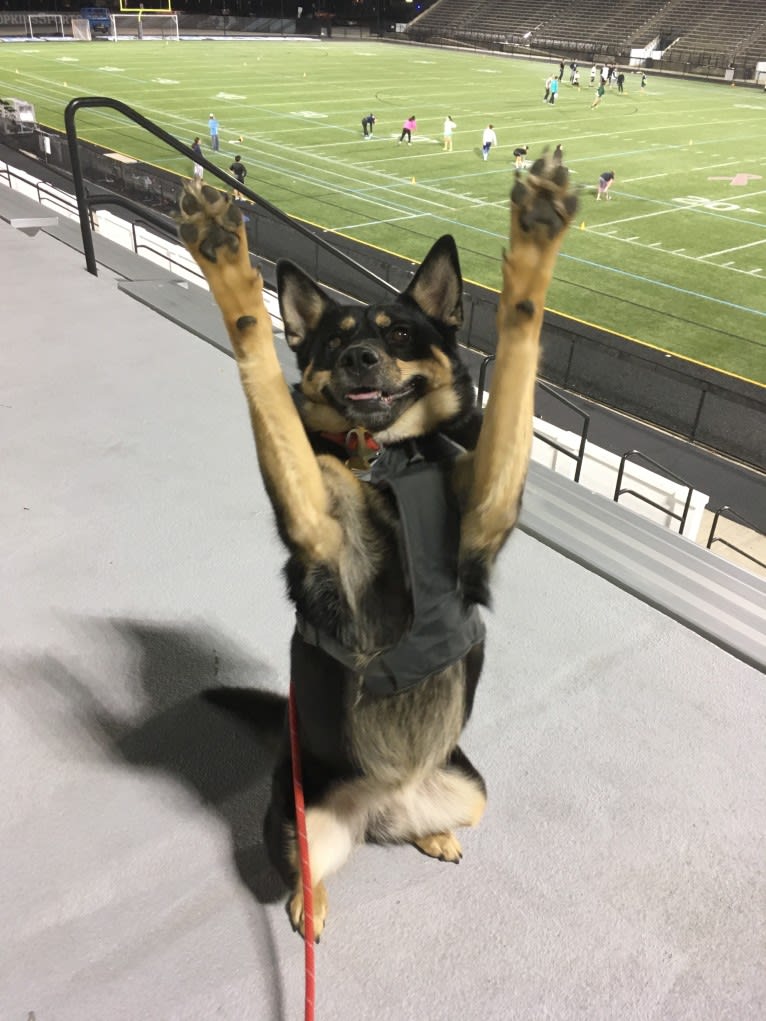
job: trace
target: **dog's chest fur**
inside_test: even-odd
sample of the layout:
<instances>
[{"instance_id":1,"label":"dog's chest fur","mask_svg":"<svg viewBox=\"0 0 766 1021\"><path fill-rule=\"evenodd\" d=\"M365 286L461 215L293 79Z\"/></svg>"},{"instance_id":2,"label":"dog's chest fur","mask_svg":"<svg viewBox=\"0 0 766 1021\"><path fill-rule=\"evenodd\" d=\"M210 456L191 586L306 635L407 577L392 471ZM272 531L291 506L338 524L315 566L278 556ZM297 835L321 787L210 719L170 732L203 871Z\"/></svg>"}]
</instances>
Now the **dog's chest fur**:
<instances>
[{"instance_id":1,"label":"dog's chest fur","mask_svg":"<svg viewBox=\"0 0 766 1021\"><path fill-rule=\"evenodd\" d=\"M381 783L398 785L428 774L445 759L458 741L475 681L467 687L466 661L460 660L407 691L383 699L366 694L360 675L330 657L298 642L292 651L298 701L305 703L302 718L312 730L311 745L326 756L340 751L345 762ZM290 596L302 616L348 648L361 651L360 662L400 640L412 621L412 601L406 568L401 557L401 525L391 493L364 483L364 509L338 501L333 511L343 521L346 538L344 553L336 570L314 567L307 571L299 559L291 556L286 568Z\"/></svg>"}]
</instances>

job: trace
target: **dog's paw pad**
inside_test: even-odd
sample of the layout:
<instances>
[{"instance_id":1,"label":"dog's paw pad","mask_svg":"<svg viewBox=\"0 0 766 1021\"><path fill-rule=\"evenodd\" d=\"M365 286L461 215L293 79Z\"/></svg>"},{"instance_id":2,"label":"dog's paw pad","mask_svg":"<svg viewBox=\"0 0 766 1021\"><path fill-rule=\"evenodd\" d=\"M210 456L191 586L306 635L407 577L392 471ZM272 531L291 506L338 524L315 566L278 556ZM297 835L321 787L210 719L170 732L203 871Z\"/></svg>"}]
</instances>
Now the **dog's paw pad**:
<instances>
[{"instance_id":1,"label":"dog's paw pad","mask_svg":"<svg viewBox=\"0 0 766 1021\"><path fill-rule=\"evenodd\" d=\"M232 202L229 196L209 186L196 181L184 184L184 190L180 198L177 219L179 223L179 235L182 241L195 257L210 263L218 263L222 254L227 257L236 257L242 248L240 237L243 219L240 211Z\"/></svg>"},{"instance_id":2,"label":"dog's paw pad","mask_svg":"<svg viewBox=\"0 0 766 1021\"><path fill-rule=\"evenodd\" d=\"M522 230L528 234L553 239L568 226L577 209L577 198L569 188L569 171L563 164L546 153L535 161L523 181L518 174L511 193L511 203L518 215L518 222Z\"/></svg>"}]
</instances>

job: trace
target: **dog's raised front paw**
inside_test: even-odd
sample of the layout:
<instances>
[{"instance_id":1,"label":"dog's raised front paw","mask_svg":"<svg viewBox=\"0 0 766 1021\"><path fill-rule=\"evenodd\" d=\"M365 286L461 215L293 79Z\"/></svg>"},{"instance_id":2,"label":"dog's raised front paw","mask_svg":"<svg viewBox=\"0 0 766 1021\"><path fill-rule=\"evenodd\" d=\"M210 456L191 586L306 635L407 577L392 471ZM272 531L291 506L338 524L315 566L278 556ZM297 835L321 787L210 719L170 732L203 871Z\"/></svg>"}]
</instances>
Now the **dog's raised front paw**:
<instances>
[{"instance_id":1,"label":"dog's raised front paw","mask_svg":"<svg viewBox=\"0 0 766 1021\"><path fill-rule=\"evenodd\" d=\"M230 196L198 181L184 183L177 216L181 240L198 261L202 259L215 263L221 258L230 259L238 255L242 242L241 233L242 215L239 209L232 201Z\"/></svg>"},{"instance_id":2,"label":"dog's raised front paw","mask_svg":"<svg viewBox=\"0 0 766 1021\"><path fill-rule=\"evenodd\" d=\"M563 164L546 153L533 163L525 178L517 171L511 195L512 205L522 231L551 239L555 237L568 226L577 208L577 196L569 189L569 171Z\"/></svg>"}]
</instances>

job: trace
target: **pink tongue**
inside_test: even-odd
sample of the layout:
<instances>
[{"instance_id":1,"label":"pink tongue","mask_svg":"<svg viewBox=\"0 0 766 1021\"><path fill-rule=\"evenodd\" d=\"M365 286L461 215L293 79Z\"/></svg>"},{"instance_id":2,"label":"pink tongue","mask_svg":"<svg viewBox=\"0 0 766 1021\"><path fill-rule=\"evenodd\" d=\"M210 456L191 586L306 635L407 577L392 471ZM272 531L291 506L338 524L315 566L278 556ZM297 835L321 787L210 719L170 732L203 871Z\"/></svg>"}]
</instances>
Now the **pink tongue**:
<instances>
[{"instance_id":1,"label":"pink tongue","mask_svg":"<svg viewBox=\"0 0 766 1021\"><path fill-rule=\"evenodd\" d=\"M379 391L372 391L368 392L360 392L350 393L347 395L350 400L362 400L379 399L381 395Z\"/></svg>"}]
</instances>

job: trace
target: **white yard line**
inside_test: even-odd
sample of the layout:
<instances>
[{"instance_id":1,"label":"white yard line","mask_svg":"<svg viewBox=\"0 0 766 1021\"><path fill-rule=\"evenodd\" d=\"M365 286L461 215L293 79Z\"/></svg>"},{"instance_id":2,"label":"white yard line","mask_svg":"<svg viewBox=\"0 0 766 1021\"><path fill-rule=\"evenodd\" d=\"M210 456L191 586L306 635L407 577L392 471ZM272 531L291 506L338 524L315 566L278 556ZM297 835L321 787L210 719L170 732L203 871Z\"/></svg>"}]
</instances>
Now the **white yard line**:
<instances>
[{"instance_id":1,"label":"white yard line","mask_svg":"<svg viewBox=\"0 0 766 1021\"><path fill-rule=\"evenodd\" d=\"M677 206L675 207L654 212L628 217L621 219L598 224L589 228L592 232L596 232L602 228L633 221L646 219L652 217L664 215L681 211L690 207Z\"/></svg>"},{"instance_id":2,"label":"white yard line","mask_svg":"<svg viewBox=\"0 0 766 1021\"><path fill-rule=\"evenodd\" d=\"M754 242L733 247L699 256L698 259L706 259L718 256L722 254L727 254L731 252L738 251L766 243L766 238L764 238Z\"/></svg>"},{"instance_id":3,"label":"white yard line","mask_svg":"<svg viewBox=\"0 0 766 1021\"><path fill-rule=\"evenodd\" d=\"M699 171L709 169L718 169L723 167L736 165L742 162L739 158L728 162L705 165L691 168L691 172Z\"/></svg>"},{"instance_id":4,"label":"white yard line","mask_svg":"<svg viewBox=\"0 0 766 1021\"><path fill-rule=\"evenodd\" d=\"M367 220L355 223L341 225L332 229L337 232L344 232L349 230L389 224L431 215L430 213L423 212L377 220Z\"/></svg>"},{"instance_id":5,"label":"white yard line","mask_svg":"<svg viewBox=\"0 0 766 1021\"><path fill-rule=\"evenodd\" d=\"M668 176L670 172L661 173L626 179L622 179L622 184L628 183L632 183L636 181L640 181L657 178Z\"/></svg>"}]
</instances>

